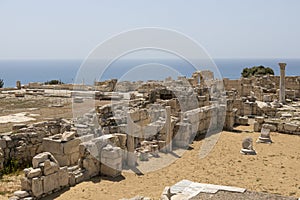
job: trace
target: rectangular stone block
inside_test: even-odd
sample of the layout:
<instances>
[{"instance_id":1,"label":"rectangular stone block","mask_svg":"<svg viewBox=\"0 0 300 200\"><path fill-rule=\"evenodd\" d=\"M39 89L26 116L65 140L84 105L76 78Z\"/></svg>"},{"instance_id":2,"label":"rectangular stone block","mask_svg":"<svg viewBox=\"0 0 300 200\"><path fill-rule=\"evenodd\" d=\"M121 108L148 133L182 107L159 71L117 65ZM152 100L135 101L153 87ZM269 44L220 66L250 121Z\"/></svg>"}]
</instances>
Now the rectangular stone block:
<instances>
[{"instance_id":1,"label":"rectangular stone block","mask_svg":"<svg viewBox=\"0 0 300 200\"><path fill-rule=\"evenodd\" d=\"M70 156L70 165L74 165L78 164L79 156L79 152L74 152L76 153L72 153Z\"/></svg>"},{"instance_id":2,"label":"rectangular stone block","mask_svg":"<svg viewBox=\"0 0 300 200\"><path fill-rule=\"evenodd\" d=\"M88 158L83 160L83 167L87 172L90 177L93 177L98 175L100 171L100 165L99 161L93 158Z\"/></svg>"},{"instance_id":3,"label":"rectangular stone block","mask_svg":"<svg viewBox=\"0 0 300 200\"><path fill-rule=\"evenodd\" d=\"M117 147L113 147L109 148L106 147L102 149L101 155L101 159L103 158L116 159L122 157L121 149Z\"/></svg>"},{"instance_id":4,"label":"rectangular stone block","mask_svg":"<svg viewBox=\"0 0 300 200\"><path fill-rule=\"evenodd\" d=\"M33 178L32 181L32 193L34 197L40 197L43 193L43 178Z\"/></svg>"},{"instance_id":5,"label":"rectangular stone block","mask_svg":"<svg viewBox=\"0 0 300 200\"><path fill-rule=\"evenodd\" d=\"M60 169L58 173L59 185L60 187L64 187L68 186L69 182L69 175L67 169L67 167L64 167L60 168Z\"/></svg>"},{"instance_id":6,"label":"rectangular stone block","mask_svg":"<svg viewBox=\"0 0 300 200\"><path fill-rule=\"evenodd\" d=\"M285 132L286 131L290 133L296 132L296 131L298 127L298 125L289 123L288 123L284 125Z\"/></svg>"},{"instance_id":7,"label":"rectangular stone block","mask_svg":"<svg viewBox=\"0 0 300 200\"><path fill-rule=\"evenodd\" d=\"M48 138L44 138L43 141L43 151L52 153L53 154L61 154L65 153L63 151L63 144L58 140L53 140Z\"/></svg>"},{"instance_id":8,"label":"rectangular stone block","mask_svg":"<svg viewBox=\"0 0 300 200\"><path fill-rule=\"evenodd\" d=\"M79 138L75 138L77 139L74 139L65 143L63 143L63 148L64 154L69 154L77 152L79 152L79 146L81 142L82 144L82 142Z\"/></svg>"},{"instance_id":9,"label":"rectangular stone block","mask_svg":"<svg viewBox=\"0 0 300 200\"><path fill-rule=\"evenodd\" d=\"M22 178L21 179L21 189L26 191L30 191L32 187L31 186L31 182L28 178L24 177Z\"/></svg>"},{"instance_id":10,"label":"rectangular stone block","mask_svg":"<svg viewBox=\"0 0 300 200\"><path fill-rule=\"evenodd\" d=\"M63 155L57 154L53 154L53 155L56 159L58 162L60 166L70 166L71 161L70 156L71 155Z\"/></svg>"},{"instance_id":11,"label":"rectangular stone block","mask_svg":"<svg viewBox=\"0 0 300 200\"><path fill-rule=\"evenodd\" d=\"M44 189L44 193L50 193L54 190L60 187L59 182L59 180L58 173L53 173L55 174L51 174L47 176L44 176L43 185Z\"/></svg>"}]
</instances>

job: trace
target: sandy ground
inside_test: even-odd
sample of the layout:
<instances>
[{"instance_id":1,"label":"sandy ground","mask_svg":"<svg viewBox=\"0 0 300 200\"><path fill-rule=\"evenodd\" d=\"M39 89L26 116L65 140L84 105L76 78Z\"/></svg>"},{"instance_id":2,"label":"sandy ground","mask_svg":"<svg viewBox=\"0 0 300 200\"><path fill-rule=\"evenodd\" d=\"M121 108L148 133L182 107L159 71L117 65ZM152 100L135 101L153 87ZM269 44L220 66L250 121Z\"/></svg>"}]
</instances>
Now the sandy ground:
<instances>
[{"instance_id":1,"label":"sandy ground","mask_svg":"<svg viewBox=\"0 0 300 200\"><path fill-rule=\"evenodd\" d=\"M298 136L271 133L274 144L253 144L258 154L255 156L247 156L239 154L242 139L250 135L255 141L259 135L258 133L251 133L252 127L240 127L238 128L245 131L241 133L223 132L217 144L209 155L203 159L199 159L199 151L203 141L197 141L191 145L192 149L185 152L182 157L170 165L162 169L142 175L138 175L133 173L123 172L122 177L114 180L96 178L91 181L84 182L71 188L63 193L55 194L46 199L57 199L61 200L76 199L101 199L110 200L133 197L137 195L147 196L158 199L165 186L173 185L183 179L187 179L196 182L206 183L239 187L246 188L252 191L273 193L288 196L300 197L300 172L299 168L300 164L300 137Z\"/></svg>"}]
</instances>

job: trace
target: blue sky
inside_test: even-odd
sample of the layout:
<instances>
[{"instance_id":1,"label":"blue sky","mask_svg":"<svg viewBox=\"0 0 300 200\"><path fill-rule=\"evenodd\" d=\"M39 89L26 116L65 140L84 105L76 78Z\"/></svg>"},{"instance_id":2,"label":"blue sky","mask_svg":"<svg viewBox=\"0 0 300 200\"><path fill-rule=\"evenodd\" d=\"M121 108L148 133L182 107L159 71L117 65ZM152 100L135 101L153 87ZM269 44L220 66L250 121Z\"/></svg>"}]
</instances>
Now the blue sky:
<instances>
[{"instance_id":1,"label":"blue sky","mask_svg":"<svg viewBox=\"0 0 300 200\"><path fill-rule=\"evenodd\" d=\"M187 1L181 0L144 0L109 0L105 1L95 0L47 0L43 1L37 0L0 0L0 59L54 59L85 58L93 48L111 36L123 31L143 27L159 27L171 29L181 32L191 37L201 44L213 58L300 58L300 21L300 0L191 0Z\"/></svg>"}]
</instances>

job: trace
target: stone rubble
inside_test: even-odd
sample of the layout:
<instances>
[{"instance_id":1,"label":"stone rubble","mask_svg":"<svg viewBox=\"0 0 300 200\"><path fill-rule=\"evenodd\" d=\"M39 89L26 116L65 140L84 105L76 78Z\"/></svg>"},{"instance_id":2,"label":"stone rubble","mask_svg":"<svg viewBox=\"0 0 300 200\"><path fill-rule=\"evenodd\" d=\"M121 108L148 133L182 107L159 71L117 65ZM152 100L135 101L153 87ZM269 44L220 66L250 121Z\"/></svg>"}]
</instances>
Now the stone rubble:
<instances>
[{"instance_id":1,"label":"stone rubble","mask_svg":"<svg viewBox=\"0 0 300 200\"><path fill-rule=\"evenodd\" d=\"M171 153L174 148L188 148L196 137L200 137L208 133L213 134L224 130L233 131L236 125L249 126L251 117L255 119L254 126L254 132L262 132L257 142L261 143L272 143L270 132L277 132L289 134L300 134L300 104L296 102L300 96L300 77L285 77L285 64L281 63L281 78L277 76L269 76L246 78L235 80L224 79L220 80L215 79L213 73L209 71L194 72L191 78L180 77L176 80L169 78L163 81L134 82L111 80L100 82L95 82L94 86L75 85L76 91L70 92L75 104L81 104L87 99L112 100L111 104L96 107L96 109L72 120L62 119L51 119L29 125L21 124L15 124L11 132L0 135L0 171L10 160L16 160L22 167L32 162L32 168L24 169L25 177L22 181L22 190L15 193L12 199L39 198L60 190L65 187L70 187L96 176L104 176L115 177L120 176L124 167L135 167L139 161L146 162L151 159L159 158L160 153ZM45 89L63 89L72 90L71 85L51 86L46 86L36 83L31 83L24 87L28 94L36 92L46 96ZM241 153L255 155L252 138L246 138L242 144ZM167 196L173 194L170 188L165 191ZM221 90L223 81L225 90ZM87 93L92 90L96 92Z\"/></svg>"}]
</instances>

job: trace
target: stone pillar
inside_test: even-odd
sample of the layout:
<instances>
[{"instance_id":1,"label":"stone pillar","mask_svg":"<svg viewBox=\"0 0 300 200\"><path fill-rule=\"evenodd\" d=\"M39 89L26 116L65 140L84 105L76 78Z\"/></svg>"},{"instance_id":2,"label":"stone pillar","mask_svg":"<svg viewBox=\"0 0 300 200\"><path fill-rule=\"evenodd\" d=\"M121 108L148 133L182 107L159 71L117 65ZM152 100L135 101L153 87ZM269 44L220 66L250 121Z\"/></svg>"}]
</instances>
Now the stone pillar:
<instances>
[{"instance_id":1,"label":"stone pillar","mask_svg":"<svg viewBox=\"0 0 300 200\"><path fill-rule=\"evenodd\" d=\"M285 71L286 63L279 63L280 69L280 84L279 99L280 103L281 103L285 104L286 100L285 102Z\"/></svg>"},{"instance_id":2,"label":"stone pillar","mask_svg":"<svg viewBox=\"0 0 300 200\"><path fill-rule=\"evenodd\" d=\"M16 87L17 89L21 89L21 82L20 81L16 81Z\"/></svg>"},{"instance_id":3,"label":"stone pillar","mask_svg":"<svg viewBox=\"0 0 300 200\"><path fill-rule=\"evenodd\" d=\"M127 115L127 155L128 153L127 160L127 165L130 167L135 167L136 165L136 160L134 152L135 150L135 146L133 133L134 125L133 121L132 121L129 112Z\"/></svg>"},{"instance_id":4,"label":"stone pillar","mask_svg":"<svg viewBox=\"0 0 300 200\"><path fill-rule=\"evenodd\" d=\"M171 128L171 108L170 106L166 106L166 145L167 149L166 147L167 152L172 152L172 144L173 134Z\"/></svg>"}]
</instances>

